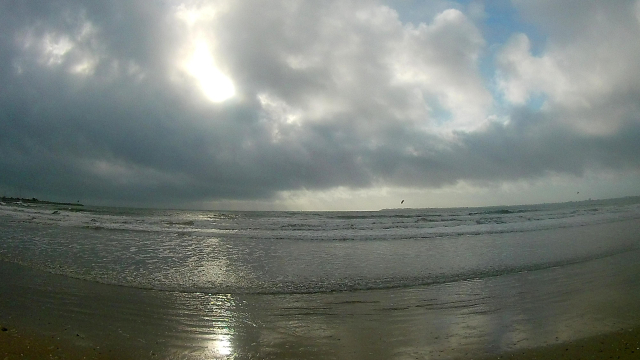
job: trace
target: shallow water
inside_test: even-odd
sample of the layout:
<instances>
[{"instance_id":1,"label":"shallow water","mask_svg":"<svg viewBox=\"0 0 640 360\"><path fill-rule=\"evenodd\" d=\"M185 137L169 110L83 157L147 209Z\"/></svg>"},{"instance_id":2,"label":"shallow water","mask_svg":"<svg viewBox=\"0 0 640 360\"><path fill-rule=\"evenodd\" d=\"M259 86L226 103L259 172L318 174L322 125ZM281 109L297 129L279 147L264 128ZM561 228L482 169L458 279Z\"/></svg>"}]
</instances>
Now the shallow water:
<instances>
[{"instance_id":1,"label":"shallow water","mask_svg":"<svg viewBox=\"0 0 640 360\"><path fill-rule=\"evenodd\" d=\"M594 237L579 229L586 224L613 224L625 220L640 220L640 199L632 198L607 201L513 207L458 209L407 209L372 212L240 212L178 211L108 208L53 208L49 206L0 206L0 258L50 272L87 280L131 287L188 292L231 293L309 293L330 291L412 287L547 268L593 259L629 250L637 246L637 238L623 234L614 224Z\"/></svg>"}]
</instances>

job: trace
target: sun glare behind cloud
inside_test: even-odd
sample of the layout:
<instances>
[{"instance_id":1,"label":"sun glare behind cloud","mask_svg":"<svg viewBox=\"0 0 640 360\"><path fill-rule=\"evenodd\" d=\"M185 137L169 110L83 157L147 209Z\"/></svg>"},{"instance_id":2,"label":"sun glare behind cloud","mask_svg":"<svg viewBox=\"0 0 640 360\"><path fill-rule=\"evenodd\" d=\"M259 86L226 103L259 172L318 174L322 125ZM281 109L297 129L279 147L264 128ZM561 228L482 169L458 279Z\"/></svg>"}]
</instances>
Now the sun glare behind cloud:
<instances>
[{"instance_id":1,"label":"sun glare behind cloud","mask_svg":"<svg viewBox=\"0 0 640 360\"><path fill-rule=\"evenodd\" d=\"M192 55L185 66L187 70L198 82L205 96L212 102L221 102L227 100L235 95L235 87L230 78L223 74L216 66L212 55L208 45L205 41L198 41Z\"/></svg>"}]
</instances>

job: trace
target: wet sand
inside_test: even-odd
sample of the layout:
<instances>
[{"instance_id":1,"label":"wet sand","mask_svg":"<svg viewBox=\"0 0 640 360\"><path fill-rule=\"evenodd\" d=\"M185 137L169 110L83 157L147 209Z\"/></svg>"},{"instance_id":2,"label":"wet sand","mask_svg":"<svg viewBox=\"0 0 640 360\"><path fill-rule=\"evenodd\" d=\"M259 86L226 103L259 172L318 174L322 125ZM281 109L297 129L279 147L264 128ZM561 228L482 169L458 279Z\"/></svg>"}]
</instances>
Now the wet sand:
<instances>
[{"instance_id":1,"label":"wet sand","mask_svg":"<svg viewBox=\"0 0 640 360\"><path fill-rule=\"evenodd\" d=\"M0 335L0 359L98 359L120 359L123 354L107 350L103 351L98 347L83 346L76 343L53 336L48 337L29 332L23 329L7 328L3 326Z\"/></svg>"},{"instance_id":2,"label":"wet sand","mask_svg":"<svg viewBox=\"0 0 640 360\"><path fill-rule=\"evenodd\" d=\"M631 360L640 358L640 329L622 329L609 333L557 344L534 348L526 349L478 358L481 360L500 359L527 360L538 359L565 359L569 360L584 359L612 359ZM114 349L105 349L89 344L81 344L55 337L47 337L21 332L20 330L3 327L0 336L0 358L7 360L12 359L100 359L133 359L133 356ZM150 352L145 358L158 358L157 354ZM442 353L439 357L448 358L447 354ZM458 359L468 359L471 357L463 356ZM282 349L283 354L287 349Z\"/></svg>"},{"instance_id":3,"label":"wet sand","mask_svg":"<svg viewBox=\"0 0 640 360\"><path fill-rule=\"evenodd\" d=\"M630 360L640 358L640 329L621 329L617 331L609 333L573 341L535 348L506 353L495 356L487 357L486 360L493 359L510 359L519 360L542 359L568 360L587 359L613 359Z\"/></svg>"}]
</instances>

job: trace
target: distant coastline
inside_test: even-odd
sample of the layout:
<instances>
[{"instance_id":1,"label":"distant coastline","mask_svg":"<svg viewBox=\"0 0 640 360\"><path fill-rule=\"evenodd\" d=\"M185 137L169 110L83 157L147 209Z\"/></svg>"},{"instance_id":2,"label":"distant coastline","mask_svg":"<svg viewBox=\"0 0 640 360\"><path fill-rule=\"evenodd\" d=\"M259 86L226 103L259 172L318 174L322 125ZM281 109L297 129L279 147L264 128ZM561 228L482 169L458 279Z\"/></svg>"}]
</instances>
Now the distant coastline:
<instances>
[{"instance_id":1,"label":"distant coastline","mask_svg":"<svg viewBox=\"0 0 640 360\"><path fill-rule=\"evenodd\" d=\"M23 198L5 197L3 196L0 201L4 203L11 203L15 204L17 203L40 204L54 205L77 206L85 206L80 203L52 202L53 201L40 200L36 198Z\"/></svg>"},{"instance_id":2,"label":"distant coastline","mask_svg":"<svg viewBox=\"0 0 640 360\"><path fill-rule=\"evenodd\" d=\"M509 209L526 207L537 206L550 206L566 204L592 204L611 203L623 201L631 203L640 202L640 195L630 195L621 197L607 198L593 199L591 198L579 200L574 200L554 202L534 203L529 203L502 205L487 205L463 206L424 208L414 208L410 207L398 208L383 208L377 211L415 210L436 209L467 209L490 208L498 209L495 211L511 211Z\"/></svg>"}]
</instances>

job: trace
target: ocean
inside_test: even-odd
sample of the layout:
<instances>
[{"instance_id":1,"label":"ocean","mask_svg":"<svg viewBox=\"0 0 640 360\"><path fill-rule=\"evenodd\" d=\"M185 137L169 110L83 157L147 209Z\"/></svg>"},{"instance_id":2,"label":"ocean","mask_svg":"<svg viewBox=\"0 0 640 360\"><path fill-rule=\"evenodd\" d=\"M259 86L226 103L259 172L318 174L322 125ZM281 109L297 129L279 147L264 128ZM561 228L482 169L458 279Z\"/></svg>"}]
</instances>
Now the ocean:
<instances>
[{"instance_id":1,"label":"ocean","mask_svg":"<svg viewBox=\"0 0 640 360\"><path fill-rule=\"evenodd\" d=\"M0 321L23 323L52 334L64 334L74 327L88 344L107 338L110 343L172 358L412 358L464 358L464 354L486 355L609 331L625 324L640 325L640 264L640 197L519 206L433 209L388 209L377 211L331 212L266 212L163 210L41 204L0 204L0 275L3 279ZM48 325L34 324L34 310L38 319L46 318Z\"/></svg>"}]
</instances>

